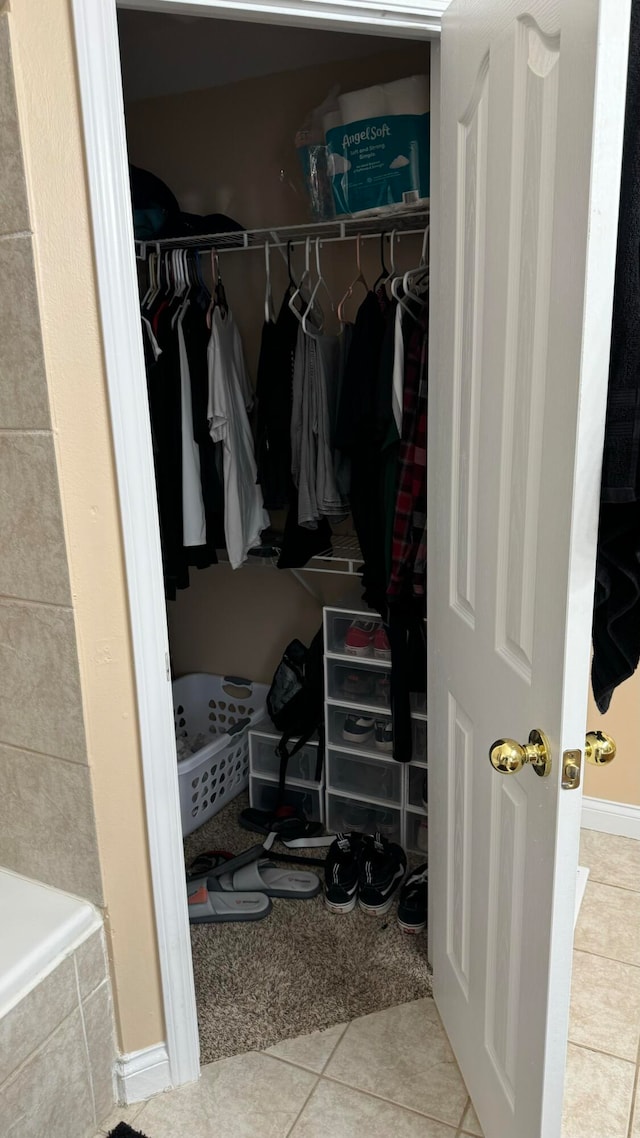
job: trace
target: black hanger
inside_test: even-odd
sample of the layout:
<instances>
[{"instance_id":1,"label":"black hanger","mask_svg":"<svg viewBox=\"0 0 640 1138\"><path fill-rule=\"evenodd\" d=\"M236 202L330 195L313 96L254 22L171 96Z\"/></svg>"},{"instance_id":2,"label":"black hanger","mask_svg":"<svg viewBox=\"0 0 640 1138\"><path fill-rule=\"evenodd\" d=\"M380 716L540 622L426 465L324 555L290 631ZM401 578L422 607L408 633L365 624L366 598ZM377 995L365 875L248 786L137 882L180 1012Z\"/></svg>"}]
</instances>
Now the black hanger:
<instances>
[{"instance_id":1,"label":"black hanger","mask_svg":"<svg viewBox=\"0 0 640 1138\"><path fill-rule=\"evenodd\" d=\"M289 283L289 288L293 290L297 290L298 286L293 276L291 259L292 255L293 242L290 239L287 243L287 264Z\"/></svg>"},{"instance_id":2,"label":"black hanger","mask_svg":"<svg viewBox=\"0 0 640 1138\"><path fill-rule=\"evenodd\" d=\"M385 263L385 240L387 235L384 231L380 235L380 250L381 272L373 285L372 290L375 293L380 285L386 283L390 276L390 272Z\"/></svg>"}]
</instances>

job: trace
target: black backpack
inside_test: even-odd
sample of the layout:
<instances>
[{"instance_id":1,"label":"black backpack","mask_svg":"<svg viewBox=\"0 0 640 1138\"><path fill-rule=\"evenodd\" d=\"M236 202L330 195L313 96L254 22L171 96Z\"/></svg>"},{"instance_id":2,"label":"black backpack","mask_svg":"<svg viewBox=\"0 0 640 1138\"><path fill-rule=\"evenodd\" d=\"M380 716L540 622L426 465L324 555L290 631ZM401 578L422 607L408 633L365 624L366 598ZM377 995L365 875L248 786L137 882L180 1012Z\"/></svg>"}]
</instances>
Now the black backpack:
<instances>
[{"instance_id":1,"label":"black backpack","mask_svg":"<svg viewBox=\"0 0 640 1138\"><path fill-rule=\"evenodd\" d=\"M283 801L288 761L318 732L318 756L316 770L316 782L321 778L324 753L324 687L323 664L323 636L321 628L308 648L297 638L289 643L276 670L267 699L267 709L273 723L282 734L277 750L280 760L278 803ZM297 742L290 746L293 737Z\"/></svg>"}]
</instances>

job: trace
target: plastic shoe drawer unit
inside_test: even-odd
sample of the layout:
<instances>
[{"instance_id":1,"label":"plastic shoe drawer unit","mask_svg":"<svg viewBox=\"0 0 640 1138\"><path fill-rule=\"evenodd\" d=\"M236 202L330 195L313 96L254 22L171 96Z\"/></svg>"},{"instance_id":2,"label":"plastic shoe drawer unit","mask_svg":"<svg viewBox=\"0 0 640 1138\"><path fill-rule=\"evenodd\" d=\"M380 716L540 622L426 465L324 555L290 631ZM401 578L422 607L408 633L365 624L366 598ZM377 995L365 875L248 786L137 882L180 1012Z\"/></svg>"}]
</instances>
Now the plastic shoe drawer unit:
<instances>
[{"instance_id":1,"label":"plastic shoe drawer unit","mask_svg":"<svg viewBox=\"0 0 640 1138\"><path fill-rule=\"evenodd\" d=\"M280 760L276 750L281 736L265 731L250 731L249 736L250 774L275 778L279 777ZM317 742L309 740L289 761L287 767L287 781L316 783Z\"/></svg>"},{"instance_id":2,"label":"plastic shoe drawer unit","mask_svg":"<svg viewBox=\"0 0 640 1138\"><path fill-rule=\"evenodd\" d=\"M328 655L350 658L368 658L388 662L390 658L388 648L375 644L375 631L382 629L382 621L378 615L369 611L363 612L325 608L324 613L324 637L325 651ZM356 621L358 626L350 637L349 633L351 627Z\"/></svg>"},{"instance_id":3,"label":"plastic shoe drawer unit","mask_svg":"<svg viewBox=\"0 0 640 1138\"><path fill-rule=\"evenodd\" d=\"M389 679L389 669L385 666L375 666L355 661L348 663L325 657L326 677L326 691L328 700L349 707L363 707L388 712L390 708Z\"/></svg>"},{"instance_id":4,"label":"plastic shoe drawer unit","mask_svg":"<svg viewBox=\"0 0 640 1138\"><path fill-rule=\"evenodd\" d=\"M402 804L403 770L401 765L391 760L378 759L362 757L329 748L327 758L327 783L329 790L351 795L359 800L364 799L374 799L378 802Z\"/></svg>"},{"instance_id":5,"label":"plastic shoe drawer unit","mask_svg":"<svg viewBox=\"0 0 640 1138\"><path fill-rule=\"evenodd\" d=\"M327 795L327 830L333 833L354 831L371 834L379 831L391 840L400 842L402 834L402 813L399 808L361 801L329 791Z\"/></svg>"},{"instance_id":6,"label":"plastic shoe drawer unit","mask_svg":"<svg viewBox=\"0 0 640 1138\"><path fill-rule=\"evenodd\" d=\"M295 807L303 811L308 820L319 822L324 822L324 792L319 784L295 783L287 779L283 804ZM250 806L262 810L270 811L276 808L278 800L278 781L250 775Z\"/></svg>"},{"instance_id":7,"label":"plastic shoe drawer unit","mask_svg":"<svg viewBox=\"0 0 640 1138\"><path fill-rule=\"evenodd\" d=\"M344 708L327 704L326 731L328 745L350 752L385 758L390 758L392 753L376 744L375 723L390 723L391 719L390 713L370 711L359 713L350 711ZM412 721L413 743L413 761L426 767L426 721L415 718ZM357 718L369 718L371 722L368 730L361 724L356 726L347 724L347 719L353 715Z\"/></svg>"},{"instance_id":8,"label":"plastic shoe drawer unit","mask_svg":"<svg viewBox=\"0 0 640 1138\"><path fill-rule=\"evenodd\" d=\"M407 776L407 798L406 803L407 807L420 810L424 810L428 801L428 778L427 769L423 767L418 767L411 764L406 768Z\"/></svg>"},{"instance_id":9,"label":"plastic shoe drawer unit","mask_svg":"<svg viewBox=\"0 0 640 1138\"><path fill-rule=\"evenodd\" d=\"M406 820L406 826L405 847L408 853L424 855L425 859L428 852L428 824L427 817L424 811L418 812L407 811L405 816Z\"/></svg>"}]
</instances>

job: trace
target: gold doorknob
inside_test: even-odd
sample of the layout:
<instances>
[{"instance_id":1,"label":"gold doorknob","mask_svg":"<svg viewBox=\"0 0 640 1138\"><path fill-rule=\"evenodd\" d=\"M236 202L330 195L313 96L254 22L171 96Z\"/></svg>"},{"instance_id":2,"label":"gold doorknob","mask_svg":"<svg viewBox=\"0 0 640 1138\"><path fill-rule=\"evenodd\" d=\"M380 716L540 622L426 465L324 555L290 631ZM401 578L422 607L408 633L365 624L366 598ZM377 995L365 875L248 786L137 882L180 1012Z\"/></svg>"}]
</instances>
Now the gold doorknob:
<instances>
[{"instance_id":1,"label":"gold doorknob","mask_svg":"<svg viewBox=\"0 0 640 1138\"><path fill-rule=\"evenodd\" d=\"M542 731L535 729L530 732L528 744L522 745L511 739L499 739L492 744L489 755L492 766L500 773L507 774L516 774L527 764L531 764L536 773L541 777L545 777L550 774L552 763L551 753L548 740Z\"/></svg>"},{"instance_id":2,"label":"gold doorknob","mask_svg":"<svg viewBox=\"0 0 640 1138\"><path fill-rule=\"evenodd\" d=\"M617 750L616 744L613 738L601 731L594 731L586 733L585 744L585 757L587 762L595 766L606 765L610 763L615 758Z\"/></svg>"}]
</instances>

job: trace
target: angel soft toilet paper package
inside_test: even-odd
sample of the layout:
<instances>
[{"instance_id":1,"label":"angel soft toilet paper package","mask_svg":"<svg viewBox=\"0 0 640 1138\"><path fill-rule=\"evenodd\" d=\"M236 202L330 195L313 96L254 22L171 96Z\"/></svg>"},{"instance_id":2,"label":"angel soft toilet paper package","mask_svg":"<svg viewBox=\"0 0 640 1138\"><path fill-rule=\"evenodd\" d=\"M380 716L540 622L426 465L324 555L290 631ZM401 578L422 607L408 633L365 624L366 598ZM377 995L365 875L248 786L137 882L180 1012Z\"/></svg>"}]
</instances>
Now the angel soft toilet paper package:
<instances>
[{"instance_id":1,"label":"angel soft toilet paper package","mask_svg":"<svg viewBox=\"0 0 640 1138\"><path fill-rule=\"evenodd\" d=\"M429 87L427 76L414 76L342 95L338 98L339 110L324 117L329 168L337 215L359 215L424 204L429 198Z\"/></svg>"}]
</instances>

